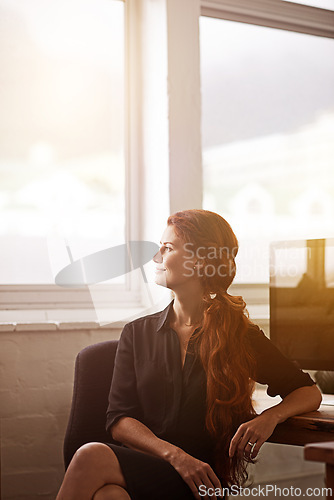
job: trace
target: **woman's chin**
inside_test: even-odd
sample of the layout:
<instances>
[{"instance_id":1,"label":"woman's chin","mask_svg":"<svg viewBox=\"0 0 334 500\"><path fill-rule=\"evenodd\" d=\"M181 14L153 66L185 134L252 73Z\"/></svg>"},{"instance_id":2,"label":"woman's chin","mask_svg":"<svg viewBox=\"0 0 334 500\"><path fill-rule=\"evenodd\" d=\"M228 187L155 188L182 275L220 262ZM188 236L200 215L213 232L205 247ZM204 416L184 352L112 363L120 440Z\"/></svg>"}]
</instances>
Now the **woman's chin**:
<instances>
[{"instance_id":1,"label":"woman's chin","mask_svg":"<svg viewBox=\"0 0 334 500\"><path fill-rule=\"evenodd\" d=\"M167 283L165 277L163 276L157 275L155 278L155 284L159 285L160 286L167 287Z\"/></svg>"}]
</instances>

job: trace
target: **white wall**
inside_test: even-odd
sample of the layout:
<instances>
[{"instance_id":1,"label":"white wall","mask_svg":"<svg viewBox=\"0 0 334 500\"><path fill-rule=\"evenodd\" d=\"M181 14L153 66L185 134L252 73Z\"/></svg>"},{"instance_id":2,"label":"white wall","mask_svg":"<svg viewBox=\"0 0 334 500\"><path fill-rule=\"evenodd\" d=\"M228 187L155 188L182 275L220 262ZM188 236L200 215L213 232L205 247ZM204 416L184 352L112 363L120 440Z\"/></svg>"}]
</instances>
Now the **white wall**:
<instances>
[{"instance_id":1,"label":"white wall","mask_svg":"<svg viewBox=\"0 0 334 500\"><path fill-rule=\"evenodd\" d=\"M82 348L94 343L119 337L120 329L98 328L87 330L78 329L46 331L24 331L0 332L0 395L2 478L2 500L35 500L39 499L54 500L64 472L62 449L72 396L75 357Z\"/></svg>"}]
</instances>

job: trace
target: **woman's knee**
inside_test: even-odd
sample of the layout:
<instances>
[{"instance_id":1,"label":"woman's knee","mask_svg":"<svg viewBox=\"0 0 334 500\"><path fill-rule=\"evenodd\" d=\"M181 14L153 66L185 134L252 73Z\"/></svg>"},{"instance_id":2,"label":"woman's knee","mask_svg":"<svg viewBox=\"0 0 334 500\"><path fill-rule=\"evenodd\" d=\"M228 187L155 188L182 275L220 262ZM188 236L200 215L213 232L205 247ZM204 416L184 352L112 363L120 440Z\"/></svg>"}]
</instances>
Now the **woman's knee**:
<instances>
[{"instance_id":1,"label":"woman's knee","mask_svg":"<svg viewBox=\"0 0 334 500\"><path fill-rule=\"evenodd\" d=\"M130 500L130 497L127 492L123 487L116 485L108 484L103 487L96 492L92 500Z\"/></svg>"},{"instance_id":2,"label":"woman's knee","mask_svg":"<svg viewBox=\"0 0 334 500\"><path fill-rule=\"evenodd\" d=\"M77 450L72 459L71 463L72 467L76 466L83 470L87 468L91 469L94 468L99 468L105 465L107 461L109 465L114 461L116 457L110 448L106 445L102 443L96 442L91 442L83 445Z\"/></svg>"},{"instance_id":3,"label":"woman's knee","mask_svg":"<svg viewBox=\"0 0 334 500\"><path fill-rule=\"evenodd\" d=\"M69 469L77 472L81 476L86 477L97 476L105 480L106 483L115 483L122 486L126 484L116 455L107 445L97 442L92 442L84 445L79 448L74 455L70 464Z\"/></svg>"}]
</instances>

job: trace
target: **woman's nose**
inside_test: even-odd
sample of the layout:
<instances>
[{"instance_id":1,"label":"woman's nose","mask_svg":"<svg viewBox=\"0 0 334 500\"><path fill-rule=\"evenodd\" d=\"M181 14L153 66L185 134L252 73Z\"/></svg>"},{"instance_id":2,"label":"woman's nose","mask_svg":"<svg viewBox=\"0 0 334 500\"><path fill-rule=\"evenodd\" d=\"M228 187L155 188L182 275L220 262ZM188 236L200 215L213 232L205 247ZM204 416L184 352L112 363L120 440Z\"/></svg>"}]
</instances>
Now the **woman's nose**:
<instances>
[{"instance_id":1,"label":"woman's nose","mask_svg":"<svg viewBox=\"0 0 334 500\"><path fill-rule=\"evenodd\" d=\"M163 261L162 256L160 250L154 255L153 260L156 263L162 263Z\"/></svg>"}]
</instances>

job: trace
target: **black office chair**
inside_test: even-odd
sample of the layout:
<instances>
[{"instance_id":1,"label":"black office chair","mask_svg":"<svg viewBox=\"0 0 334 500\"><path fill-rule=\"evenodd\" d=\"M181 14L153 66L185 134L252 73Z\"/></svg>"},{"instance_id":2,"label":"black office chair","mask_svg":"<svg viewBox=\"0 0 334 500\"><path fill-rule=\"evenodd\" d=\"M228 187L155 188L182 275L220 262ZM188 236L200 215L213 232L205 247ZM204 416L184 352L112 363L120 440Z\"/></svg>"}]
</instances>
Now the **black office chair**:
<instances>
[{"instance_id":1,"label":"black office chair","mask_svg":"<svg viewBox=\"0 0 334 500\"><path fill-rule=\"evenodd\" d=\"M116 340L110 340L89 346L80 351L76 359L72 404L69 419L65 436L63 450L66 470L76 450L85 443L94 441L101 442L113 442L110 435L105 431L106 413L108 402L108 398L114 366L114 362L118 341Z\"/></svg>"}]
</instances>

